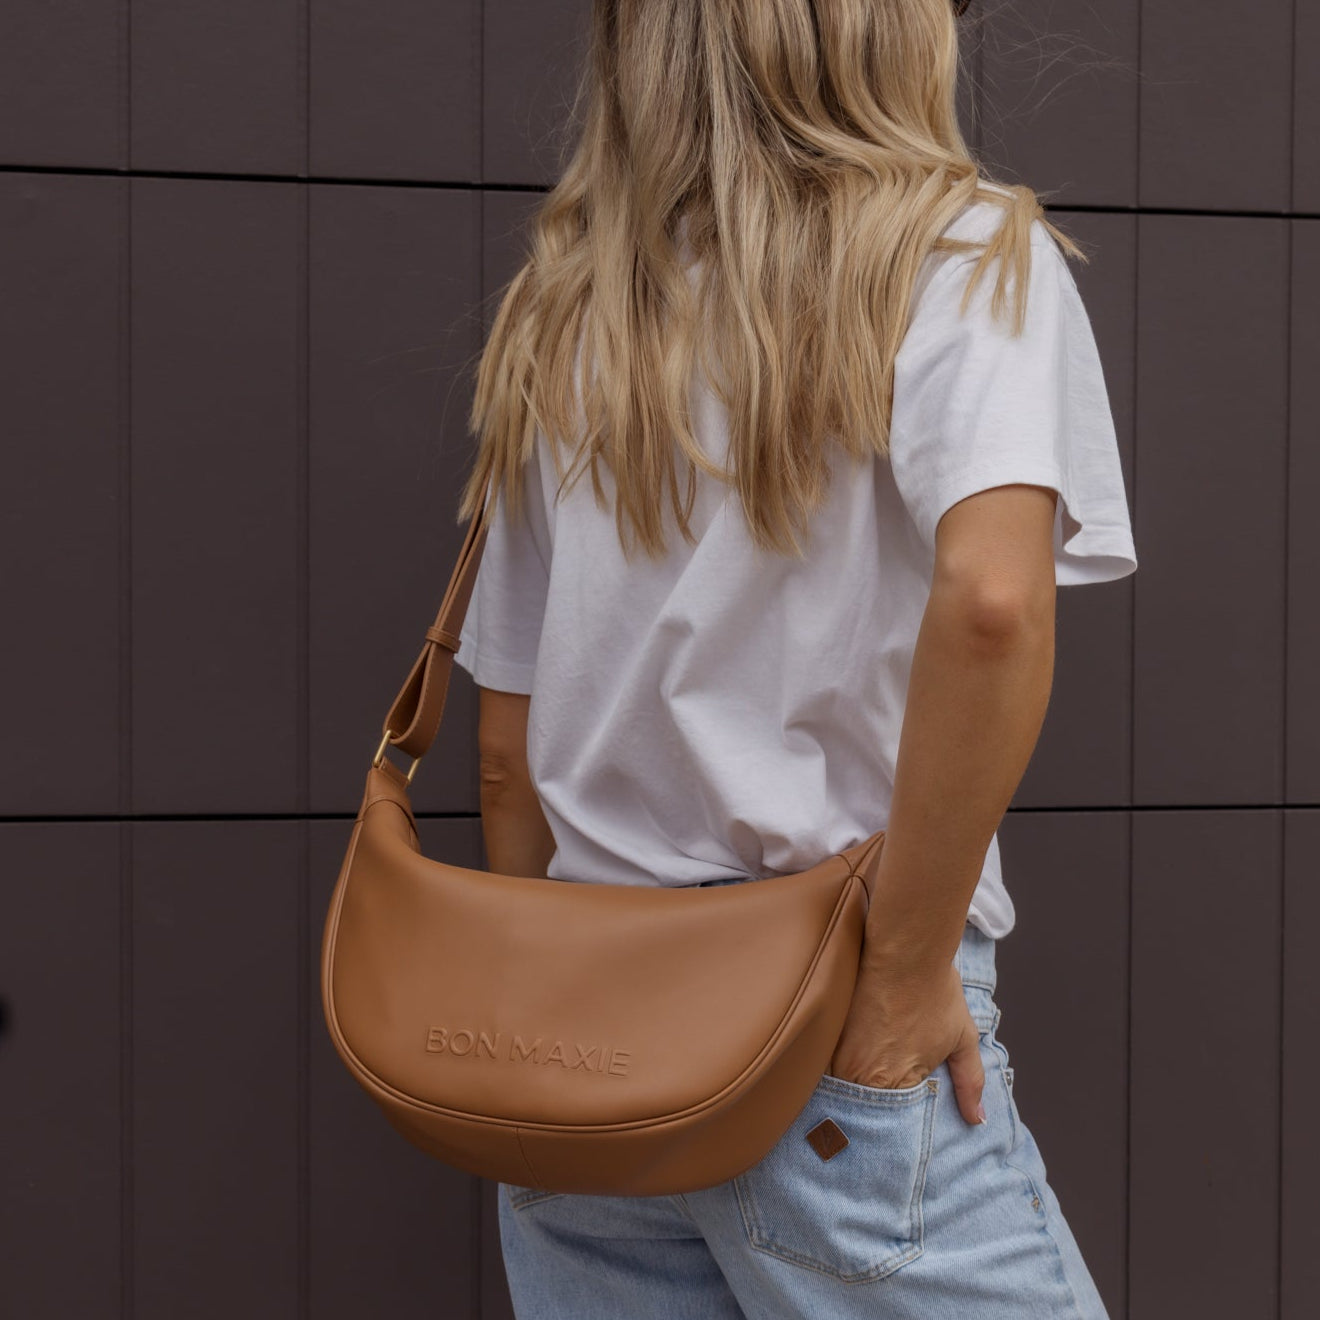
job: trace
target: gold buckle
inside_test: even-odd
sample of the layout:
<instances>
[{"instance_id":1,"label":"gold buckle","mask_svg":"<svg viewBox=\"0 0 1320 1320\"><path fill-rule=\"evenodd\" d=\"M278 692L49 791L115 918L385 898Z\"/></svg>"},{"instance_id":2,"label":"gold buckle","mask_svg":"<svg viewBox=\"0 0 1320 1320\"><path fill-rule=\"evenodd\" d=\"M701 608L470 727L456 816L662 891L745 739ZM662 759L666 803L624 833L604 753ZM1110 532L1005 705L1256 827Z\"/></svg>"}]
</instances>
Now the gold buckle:
<instances>
[{"instance_id":1,"label":"gold buckle","mask_svg":"<svg viewBox=\"0 0 1320 1320\"><path fill-rule=\"evenodd\" d=\"M371 764L373 768L379 768L384 760L384 750L393 734L393 731L387 728L374 756ZM411 783L416 768L421 758L414 758L406 774L406 782Z\"/></svg>"}]
</instances>

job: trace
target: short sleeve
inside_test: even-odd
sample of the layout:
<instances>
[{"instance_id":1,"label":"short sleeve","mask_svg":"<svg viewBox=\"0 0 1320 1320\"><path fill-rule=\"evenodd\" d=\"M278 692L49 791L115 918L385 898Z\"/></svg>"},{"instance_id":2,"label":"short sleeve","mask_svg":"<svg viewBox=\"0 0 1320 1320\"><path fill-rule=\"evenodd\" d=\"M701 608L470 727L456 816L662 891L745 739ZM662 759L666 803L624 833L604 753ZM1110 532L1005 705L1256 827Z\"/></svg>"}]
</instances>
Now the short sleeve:
<instances>
[{"instance_id":1,"label":"short sleeve","mask_svg":"<svg viewBox=\"0 0 1320 1320\"><path fill-rule=\"evenodd\" d=\"M954 256L938 267L919 297L895 361L890 460L895 484L924 544L934 553L936 525L949 507L974 493L1000 485L1022 483L1045 486L1059 492L1054 533L1056 581L1059 586L1109 581L1134 572L1137 563L1116 435L1097 346L1087 312L1063 256L1042 228L1033 229L1025 324L1020 336L1012 336L1011 305L1001 320L989 315L997 269L986 270L961 316L960 305L976 257Z\"/></svg>"},{"instance_id":2,"label":"short sleeve","mask_svg":"<svg viewBox=\"0 0 1320 1320\"><path fill-rule=\"evenodd\" d=\"M510 518L502 488L493 485L487 499L495 501L469 606L460 631L460 644L454 662L469 672L478 685L500 691L531 694L549 583L550 539L536 453L523 467L524 485L523 515L516 519Z\"/></svg>"}]
</instances>

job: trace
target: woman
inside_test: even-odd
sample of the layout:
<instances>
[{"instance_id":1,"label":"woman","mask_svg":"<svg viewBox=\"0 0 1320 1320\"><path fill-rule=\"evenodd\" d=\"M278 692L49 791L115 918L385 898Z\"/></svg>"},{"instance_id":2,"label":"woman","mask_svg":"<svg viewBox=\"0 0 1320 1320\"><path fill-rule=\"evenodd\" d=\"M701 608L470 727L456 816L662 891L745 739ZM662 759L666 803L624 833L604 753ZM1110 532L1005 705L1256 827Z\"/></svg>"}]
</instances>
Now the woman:
<instances>
[{"instance_id":1,"label":"woman","mask_svg":"<svg viewBox=\"0 0 1320 1320\"><path fill-rule=\"evenodd\" d=\"M1091 327L1063 255L1083 255L1045 216L1031 188L999 186L981 177L956 126L957 24L950 0L596 0L578 149L537 215L531 256L506 291L478 373L471 425L482 441L458 517L472 517L483 478L492 474L492 523L457 659L480 686L481 811L490 868L591 883L730 884L801 870L884 827L887 832L855 995L828 1071L800 1116L760 1164L717 1188L666 1197L589 1197L500 1184L501 1247L519 1320L677 1317L1104 1317L1104 1308L1014 1105L995 1003L995 942L1014 926L994 834L1029 760L1050 696L1055 586L1117 579L1137 567L1114 430Z\"/></svg>"}]
</instances>

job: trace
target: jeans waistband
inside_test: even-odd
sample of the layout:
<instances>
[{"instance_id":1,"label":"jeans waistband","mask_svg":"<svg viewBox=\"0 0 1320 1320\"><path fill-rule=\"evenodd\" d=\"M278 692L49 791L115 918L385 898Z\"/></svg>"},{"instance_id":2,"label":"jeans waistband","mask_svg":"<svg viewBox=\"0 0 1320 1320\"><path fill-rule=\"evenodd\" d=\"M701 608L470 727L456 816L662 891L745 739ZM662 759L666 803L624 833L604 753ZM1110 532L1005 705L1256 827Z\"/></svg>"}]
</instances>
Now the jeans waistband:
<instances>
[{"instance_id":1,"label":"jeans waistband","mask_svg":"<svg viewBox=\"0 0 1320 1320\"><path fill-rule=\"evenodd\" d=\"M963 936L955 957L955 963L964 984L979 986L993 993L997 985L996 954L996 941L969 922L965 926Z\"/></svg>"}]
</instances>

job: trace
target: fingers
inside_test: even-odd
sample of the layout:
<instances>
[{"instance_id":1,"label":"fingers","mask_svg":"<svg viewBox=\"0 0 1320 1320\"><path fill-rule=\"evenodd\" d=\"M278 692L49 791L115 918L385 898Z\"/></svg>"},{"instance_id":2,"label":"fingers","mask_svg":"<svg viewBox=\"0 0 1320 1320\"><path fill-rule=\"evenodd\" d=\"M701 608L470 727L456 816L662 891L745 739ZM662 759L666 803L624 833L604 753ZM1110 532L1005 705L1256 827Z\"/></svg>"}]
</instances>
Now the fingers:
<instances>
[{"instance_id":1,"label":"fingers","mask_svg":"<svg viewBox=\"0 0 1320 1320\"><path fill-rule=\"evenodd\" d=\"M963 1118L970 1124L980 1124L987 1121L982 1101L984 1081L984 1069L981 1060L978 1035L970 1019L958 1048L950 1055L947 1061L959 1110Z\"/></svg>"}]
</instances>

